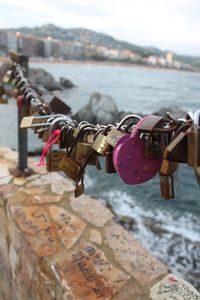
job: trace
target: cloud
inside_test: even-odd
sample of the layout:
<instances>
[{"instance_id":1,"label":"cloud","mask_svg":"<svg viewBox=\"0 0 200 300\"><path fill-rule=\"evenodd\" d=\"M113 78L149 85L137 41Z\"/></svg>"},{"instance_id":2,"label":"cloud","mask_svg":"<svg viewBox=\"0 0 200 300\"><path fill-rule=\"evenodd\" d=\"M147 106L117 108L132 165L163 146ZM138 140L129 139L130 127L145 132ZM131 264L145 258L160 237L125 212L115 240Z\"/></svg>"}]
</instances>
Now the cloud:
<instances>
[{"instance_id":1,"label":"cloud","mask_svg":"<svg viewBox=\"0 0 200 300\"><path fill-rule=\"evenodd\" d=\"M200 54L200 39L199 35L200 27L200 21L199 17L200 11L200 0L153 0L149 1L143 0L59 0L55 1L51 0L35 0L34 2L25 0L0 0L1 11L0 22L0 27L38 26L46 23L50 23L67 28L76 27L83 27L113 35L117 38L129 41L136 44L157 46L166 49L171 49L183 53Z\"/></svg>"}]
</instances>

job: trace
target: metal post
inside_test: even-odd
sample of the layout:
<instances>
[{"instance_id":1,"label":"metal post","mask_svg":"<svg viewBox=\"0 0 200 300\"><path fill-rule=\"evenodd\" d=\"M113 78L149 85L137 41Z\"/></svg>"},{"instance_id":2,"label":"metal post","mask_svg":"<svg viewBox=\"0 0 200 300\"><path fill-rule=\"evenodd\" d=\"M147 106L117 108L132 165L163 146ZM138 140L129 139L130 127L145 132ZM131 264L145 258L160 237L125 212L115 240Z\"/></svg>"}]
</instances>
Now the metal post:
<instances>
[{"instance_id":1,"label":"metal post","mask_svg":"<svg viewBox=\"0 0 200 300\"><path fill-rule=\"evenodd\" d=\"M22 107L18 106L18 165L19 171L26 173L28 169L28 160L27 162L28 156L28 142L27 129L21 128L20 127L21 120L26 116L26 110L24 105L20 106ZM25 70L25 75L28 76L28 62L29 60L27 55L19 55L19 63Z\"/></svg>"},{"instance_id":2,"label":"metal post","mask_svg":"<svg viewBox=\"0 0 200 300\"><path fill-rule=\"evenodd\" d=\"M22 106L18 105L18 167L11 170L11 173L15 176L28 176L34 173L33 172L32 170L28 168L28 144L27 129L21 128L20 127L21 121L27 114L26 107L23 103ZM25 76L28 76L28 65L29 59L27 55L23 54L19 54L15 52L10 52L11 61L12 59L13 63L15 63L19 64L24 68L25 72Z\"/></svg>"}]
</instances>

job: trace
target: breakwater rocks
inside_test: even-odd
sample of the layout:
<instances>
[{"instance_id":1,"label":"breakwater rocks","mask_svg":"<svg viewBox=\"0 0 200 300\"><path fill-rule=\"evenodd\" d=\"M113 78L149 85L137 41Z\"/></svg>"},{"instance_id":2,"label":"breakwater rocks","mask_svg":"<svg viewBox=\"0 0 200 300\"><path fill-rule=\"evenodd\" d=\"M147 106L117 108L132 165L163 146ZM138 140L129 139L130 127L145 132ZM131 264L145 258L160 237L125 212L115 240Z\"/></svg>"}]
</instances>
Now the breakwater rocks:
<instances>
[{"instance_id":1,"label":"breakwater rocks","mask_svg":"<svg viewBox=\"0 0 200 300\"><path fill-rule=\"evenodd\" d=\"M181 300L200 300L200 295L191 284L173 275L168 273L168 268L161 262L150 254L136 238L114 222L112 212L99 201L83 195L79 198L73 198L73 184L58 173L47 173L44 167L37 169L35 160L29 160L29 165L36 173L27 179L22 177L14 178L8 170L16 165L17 153L5 147L0 147L0 263L0 299L5 300L85 300L170 300L174 299Z\"/></svg>"},{"instance_id":2,"label":"breakwater rocks","mask_svg":"<svg viewBox=\"0 0 200 300\"><path fill-rule=\"evenodd\" d=\"M56 81L54 77L49 73L43 69L39 68L30 68L29 71L29 78L35 89L42 93L50 92L53 91L57 90L61 91L64 89L69 89L75 87L75 86L70 80L63 77L61 77L59 81Z\"/></svg>"},{"instance_id":3,"label":"breakwater rocks","mask_svg":"<svg viewBox=\"0 0 200 300\"><path fill-rule=\"evenodd\" d=\"M114 124L129 114L137 114L144 117L144 113L139 113L135 111L119 111L118 109L115 101L111 96L102 94L96 92L91 95L91 96L88 103L74 115L74 118L79 121L85 120L91 123L95 124L100 123L107 124L111 123ZM173 113L174 117L180 118L185 117L186 113L186 112L181 109L180 107L175 106L173 107L163 107L159 110L155 112L152 112L152 114L160 115L161 116L165 116L167 112Z\"/></svg>"},{"instance_id":4,"label":"breakwater rocks","mask_svg":"<svg viewBox=\"0 0 200 300\"><path fill-rule=\"evenodd\" d=\"M70 89L76 87L72 82L72 81L64 77L60 77L59 81L56 81L54 77L49 73L43 69L41 68L29 68L29 75L28 77L34 88L41 94L54 91L57 90L61 91L64 89ZM0 68L0 82L1 82L6 72L10 69L11 65L10 63L3 63Z\"/></svg>"}]
</instances>

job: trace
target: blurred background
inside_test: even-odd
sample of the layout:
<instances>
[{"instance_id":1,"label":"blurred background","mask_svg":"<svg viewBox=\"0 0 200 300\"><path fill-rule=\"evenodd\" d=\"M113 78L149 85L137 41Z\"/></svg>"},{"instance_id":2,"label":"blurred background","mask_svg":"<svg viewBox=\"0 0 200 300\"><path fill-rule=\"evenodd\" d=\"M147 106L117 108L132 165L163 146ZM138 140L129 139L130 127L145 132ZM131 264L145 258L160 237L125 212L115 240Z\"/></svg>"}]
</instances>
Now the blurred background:
<instances>
[{"instance_id":1,"label":"blurred background","mask_svg":"<svg viewBox=\"0 0 200 300\"><path fill-rule=\"evenodd\" d=\"M10 49L30 56L30 78L37 89L41 91L44 100L49 100L55 94L72 107L74 113L82 112L90 99L97 97L104 99L104 103L112 103L116 117L129 112L141 114L171 111L182 117L188 109L193 112L199 108L200 92L200 18L200 2L196 0L154 0L150 1L140 0L72 0L36 0L32 3L24 0L0 0L0 65L6 62ZM88 168L86 178L86 193L94 197L103 199L118 216L118 221L135 234L149 250L167 264L175 274L180 275L200 289L200 191L192 169L182 165L176 177L176 200L167 202L160 198L158 176L143 185L125 186L117 175L111 175ZM16 103L12 98L7 105L0 105L0 143L17 149L17 116ZM29 151L35 151L43 146L30 130L29 135Z\"/></svg>"}]
</instances>

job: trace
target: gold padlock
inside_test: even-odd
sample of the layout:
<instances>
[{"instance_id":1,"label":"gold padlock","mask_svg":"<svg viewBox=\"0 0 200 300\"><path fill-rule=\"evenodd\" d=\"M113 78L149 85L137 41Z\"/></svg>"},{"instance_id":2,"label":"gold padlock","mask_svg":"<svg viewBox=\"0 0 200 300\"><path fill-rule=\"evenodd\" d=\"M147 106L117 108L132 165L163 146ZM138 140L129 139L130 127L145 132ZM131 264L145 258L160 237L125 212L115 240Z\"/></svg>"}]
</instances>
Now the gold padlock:
<instances>
[{"instance_id":1,"label":"gold padlock","mask_svg":"<svg viewBox=\"0 0 200 300\"><path fill-rule=\"evenodd\" d=\"M95 139L93 144L92 145L92 149L93 149L99 154L104 156L107 151L108 151L109 147L109 145L106 140L106 136L101 133L99 133Z\"/></svg>"},{"instance_id":2,"label":"gold padlock","mask_svg":"<svg viewBox=\"0 0 200 300\"><path fill-rule=\"evenodd\" d=\"M88 164L91 165L97 165L98 157L97 153L91 148L92 144L84 142L77 142L77 145L75 151L75 156L76 160L82 164L85 164L86 161L88 161Z\"/></svg>"},{"instance_id":3,"label":"gold padlock","mask_svg":"<svg viewBox=\"0 0 200 300\"><path fill-rule=\"evenodd\" d=\"M65 154L61 161L59 165L60 170L61 170L70 178L74 181L76 182L80 180L81 176L83 176L84 172L84 170L82 170L82 164L77 162L74 158L70 157L69 156Z\"/></svg>"},{"instance_id":4,"label":"gold padlock","mask_svg":"<svg viewBox=\"0 0 200 300\"><path fill-rule=\"evenodd\" d=\"M58 166L60 166L60 162L61 162L65 154L66 153L58 150L54 150L52 151L47 153L46 158L46 167L47 171L51 172L55 171L59 171L63 170Z\"/></svg>"},{"instance_id":5,"label":"gold padlock","mask_svg":"<svg viewBox=\"0 0 200 300\"><path fill-rule=\"evenodd\" d=\"M110 128L112 129L110 130L105 138L105 140L108 144L114 148L117 143L117 142L121 137L125 135L126 134L120 131L120 130L113 127L114 128Z\"/></svg>"}]
</instances>

